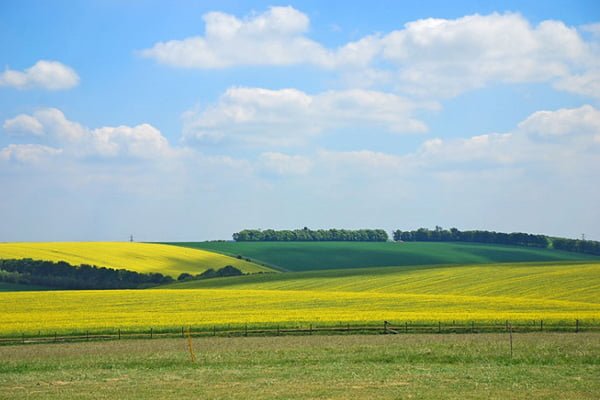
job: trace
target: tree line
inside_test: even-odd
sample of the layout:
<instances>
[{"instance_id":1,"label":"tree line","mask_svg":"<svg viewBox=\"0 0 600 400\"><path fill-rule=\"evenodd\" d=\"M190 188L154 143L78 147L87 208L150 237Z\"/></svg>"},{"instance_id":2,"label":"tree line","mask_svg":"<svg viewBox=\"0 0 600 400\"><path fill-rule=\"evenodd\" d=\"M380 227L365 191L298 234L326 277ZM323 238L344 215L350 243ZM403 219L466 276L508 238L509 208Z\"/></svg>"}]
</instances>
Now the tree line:
<instances>
[{"instance_id":1,"label":"tree line","mask_svg":"<svg viewBox=\"0 0 600 400\"><path fill-rule=\"evenodd\" d=\"M546 248L591 254L600 255L600 242L596 241L559 238L555 238L539 234L532 234L516 232L512 233L507 233L479 230L461 231L455 228L447 230L437 226L434 230L424 228L420 228L416 230L408 231L397 230L393 232L393 240L400 241L467 242L477 242L481 243L515 245L531 247Z\"/></svg>"},{"instance_id":2,"label":"tree line","mask_svg":"<svg viewBox=\"0 0 600 400\"><path fill-rule=\"evenodd\" d=\"M197 275L193 275L189 273L181 273L176 280L180 281L197 280L214 278L221 277L239 276L244 275L242 271L235 267L230 265L224 267L216 270L212 268L210 268Z\"/></svg>"},{"instance_id":3,"label":"tree line","mask_svg":"<svg viewBox=\"0 0 600 400\"><path fill-rule=\"evenodd\" d=\"M267 229L263 230L257 229L246 229L233 234L233 239L238 242L257 241L339 241L344 241L383 242L388 241L389 237L386 231L381 229L366 229L352 230L340 229L312 230L305 227L304 229L288 230L279 230Z\"/></svg>"},{"instance_id":4,"label":"tree line","mask_svg":"<svg viewBox=\"0 0 600 400\"><path fill-rule=\"evenodd\" d=\"M79 266L75 266L63 261L56 262L27 259L12 259L8 260L0 260L0 282L37 285L63 289L127 289L144 288L173 282L174 278L158 273L142 273L121 269L114 269L83 264Z\"/></svg>"}]
</instances>

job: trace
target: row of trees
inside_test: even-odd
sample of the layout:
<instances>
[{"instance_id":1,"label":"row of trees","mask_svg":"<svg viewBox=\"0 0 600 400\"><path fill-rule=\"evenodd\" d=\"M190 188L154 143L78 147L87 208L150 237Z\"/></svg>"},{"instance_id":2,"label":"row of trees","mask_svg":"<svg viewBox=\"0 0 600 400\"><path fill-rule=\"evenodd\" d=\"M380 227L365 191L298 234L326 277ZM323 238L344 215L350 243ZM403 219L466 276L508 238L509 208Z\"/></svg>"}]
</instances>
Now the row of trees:
<instances>
[{"instance_id":1,"label":"row of trees","mask_svg":"<svg viewBox=\"0 0 600 400\"><path fill-rule=\"evenodd\" d=\"M600 242L596 241L586 240L578 240L562 238L553 238L552 240L553 246L555 249L585 253L591 254L600 255Z\"/></svg>"},{"instance_id":2,"label":"row of trees","mask_svg":"<svg viewBox=\"0 0 600 400\"><path fill-rule=\"evenodd\" d=\"M268 229L264 230L250 229L246 229L233 234L233 239L238 242L245 241L359 241L384 242L389 239L387 232L381 229L367 229L351 230L339 229L317 230L313 230L306 228L294 230L278 230Z\"/></svg>"},{"instance_id":3,"label":"row of trees","mask_svg":"<svg viewBox=\"0 0 600 400\"><path fill-rule=\"evenodd\" d=\"M140 273L132 271L87 265L74 266L64 261L55 262L25 259L17 260L0 260L0 281L9 283L28 284L64 289L128 289L149 287L169 283L174 281L172 277L163 275L159 273Z\"/></svg>"},{"instance_id":4,"label":"row of trees","mask_svg":"<svg viewBox=\"0 0 600 400\"><path fill-rule=\"evenodd\" d=\"M560 238L555 238L538 234L518 233L504 233L500 232L476 230L466 231L461 231L455 228L447 230L437 226L434 230L423 228L411 231L405 231L397 230L393 232L393 239L396 241L427 241L442 242L446 241L451 242L474 242L496 244L516 245L529 247L550 248L561 250L585 253L589 254L600 255L600 242L587 240L579 240Z\"/></svg>"},{"instance_id":5,"label":"row of trees","mask_svg":"<svg viewBox=\"0 0 600 400\"><path fill-rule=\"evenodd\" d=\"M395 241L429 241L474 242L515 245L544 248L548 247L550 243L549 238L543 235L523 233L504 233L500 232L476 230L468 231L460 231L455 228L447 230L437 226L433 231L426 228L421 228L411 231L405 231L397 230L393 232L393 237Z\"/></svg>"},{"instance_id":6,"label":"row of trees","mask_svg":"<svg viewBox=\"0 0 600 400\"><path fill-rule=\"evenodd\" d=\"M217 270L210 268L199 274L193 275L188 273L184 273L180 274L177 280L180 281L196 280L214 278L219 277L238 276L243 275L242 271L235 267L230 265L224 267Z\"/></svg>"}]
</instances>

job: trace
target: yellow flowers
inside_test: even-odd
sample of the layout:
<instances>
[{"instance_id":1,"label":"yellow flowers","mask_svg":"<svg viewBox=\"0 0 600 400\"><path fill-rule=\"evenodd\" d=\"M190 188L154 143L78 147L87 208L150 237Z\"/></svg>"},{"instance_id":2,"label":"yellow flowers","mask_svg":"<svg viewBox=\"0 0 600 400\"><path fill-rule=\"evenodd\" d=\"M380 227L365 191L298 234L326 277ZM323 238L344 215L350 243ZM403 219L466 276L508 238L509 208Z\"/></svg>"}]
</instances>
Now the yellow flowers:
<instances>
[{"instance_id":1,"label":"yellow flowers","mask_svg":"<svg viewBox=\"0 0 600 400\"><path fill-rule=\"evenodd\" d=\"M227 265L232 265L247 273L266 271L273 272L272 269L242 260L207 251L168 245L144 243L116 242L42 242L40 243L0 243L0 258L7 259L31 258L40 260L57 261L65 261L73 265L88 264L119 269L126 269L139 272L157 272L175 277L184 272L195 274L200 273L209 268L221 268Z\"/></svg>"},{"instance_id":2,"label":"yellow flowers","mask_svg":"<svg viewBox=\"0 0 600 400\"><path fill-rule=\"evenodd\" d=\"M186 290L150 290L78 291L44 292L0 292L1 334L13 334L21 332L68 332L85 329L98 330L164 328L168 327L225 325L230 324L253 324L332 323L343 322L356 323L390 321L471 321L490 321L543 319L548 320L600 319L600 304L555 300L515 298L507 296L479 297L475 296L402 294L396 293L301 291L198 289Z\"/></svg>"}]
</instances>

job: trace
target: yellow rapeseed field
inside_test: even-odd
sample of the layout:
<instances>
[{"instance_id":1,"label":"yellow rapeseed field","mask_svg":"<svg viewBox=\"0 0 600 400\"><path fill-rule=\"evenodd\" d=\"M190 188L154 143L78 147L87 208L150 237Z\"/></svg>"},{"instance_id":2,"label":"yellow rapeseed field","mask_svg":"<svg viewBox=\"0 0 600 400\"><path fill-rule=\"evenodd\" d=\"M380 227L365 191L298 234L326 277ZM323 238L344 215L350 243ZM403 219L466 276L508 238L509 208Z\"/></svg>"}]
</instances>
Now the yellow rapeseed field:
<instances>
[{"instance_id":1,"label":"yellow rapeseed field","mask_svg":"<svg viewBox=\"0 0 600 400\"><path fill-rule=\"evenodd\" d=\"M157 272L175 277L184 272L196 274L210 268L219 268L229 265L235 266L244 272L250 273L264 271L273 272L269 268L245 261L212 252L175 246L159 244L127 242L29 242L25 243L0 243L0 259L13 259L30 258L39 260L58 261L65 261L73 265L88 264L119 269L126 269L139 272Z\"/></svg>"},{"instance_id":2,"label":"yellow rapeseed field","mask_svg":"<svg viewBox=\"0 0 600 400\"><path fill-rule=\"evenodd\" d=\"M136 330L184 326L200 326L233 324L316 323L399 321L473 321L507 320L518 321L538 319L553 320L597 320L600 316L600 304L568 301L523 299L504 296L484 297L449 295L390 294L362 292L226 290L176 290L161 289L153 290L70 291L50 292L0 292L0 334L13 334L21 332L69 332L87 329L96 330L131 329Z\"/></svg>"},{"instance_id":3,"label":"yellow rapeseed field","mask_svg":"<svg viewBox=\"0 0 600 400\"><path fill-rule=\"evenodd\" d=\"M242 283L226 288L89 291L9 292L0 293L0 334L69 332L85 330L143 330L186 326L295 324L378 323L384 320L395 322L468 321L529 321L542 319L548 322L582 320L600 324L600 264L574 264L559 266L504 265L431 268L410 270L394 269L393 273L382 273L382 269L375 269L372 276L362 274L335 278L341 271L326 272L330 277L300 279L298 274L291 274L287 283L284 275L253 276L230 279L239 282L249 279L265 281L244 287ZM227 280L213 279L214 285Z\"/></svg>"},{"instance_id":4,"label":"yellow rapeseed field","mask_svg":"<svg viewBox=\"0 0 600 400\"><path fill-rule=\"evenodd\" d=\"M433 295L456 295L461 296L525 298L542 300L562 300L582 302L600 303L600 263L514 263L512 264L497 264L433 267L389 267L347 270L339 270L259 276L220 280L197 281L172 284L167 287L187 289L198 288L211 288L256 290L364 292Z\"/></svg>"}]
</instances>

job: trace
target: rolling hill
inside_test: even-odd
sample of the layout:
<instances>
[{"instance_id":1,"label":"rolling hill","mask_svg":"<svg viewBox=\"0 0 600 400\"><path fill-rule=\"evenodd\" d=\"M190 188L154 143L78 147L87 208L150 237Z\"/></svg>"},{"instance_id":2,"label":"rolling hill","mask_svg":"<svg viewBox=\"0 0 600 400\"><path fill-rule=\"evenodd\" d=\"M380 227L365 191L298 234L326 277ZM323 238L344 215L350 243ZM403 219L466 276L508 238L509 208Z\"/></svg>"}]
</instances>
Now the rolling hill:
<instances>
[{"instance_id":1,"label":"rolling hill","mask_svg":"<svg viewBox=\"0 0 600 400\"><path fill-rule=\"evenodd\" d=\"M0 259L14 259L29 258L38 260L59 261L65 261L74 265L87 264L146 273L157 272L175 277L184 272L195 274L200 273L209 268L221 268L227 265L232 265L246 273L265 272L273 272L272 269L254 263L205 250L146 243L114 242L31 242L27 243L0 243Z\"/></svg>"},{"instance_id":2,"label":"rolling hill","mask_svg":"<svg viewBox=\"0 0 600 400\"><path fill-rule=\"evenodd\" d=\"M490 244L434 242L409 242L403 243L381 242L188 242L186 243L167 243L176 246L213 251L232 256L240 255L262 263L289 271L304 271L324 269L336 269L359 268L379 266L401 266L455 264L477 264L519 262L552 262L561 261L596 260L600 261L600 257L576 253L546 249Z\"/></svg>"},{"instance_id":3,"label":"rolling hill","mask_svg":"<svg viewBox=\"0 0 600 400\"><path fill-rule=\"evenodd\" d=\"M597 326L600 321L600 263L551 265L533 264L479 265L417 268L395 267L261 275L188 282L151 290L69 291L43 292L0 292L0 313L3 317L0 334L13 334L21 332L71 332L84 329L115 332L115 328L146 331L150 328L175 329L190 325L197 327L225 326L296 324L380 323L384 320L396 322L469 321L510 321L523 323L543 319L548 325L562 321L572 324L578 319Z\"/></svg>"},{"instance_id":4,"label":"rolling hill","mask_svg":"<svg viewBox=\"0 0 600 400\"><path fill-rule=\"evenodd\" d=\"M389 267L375 267L359 269L312 271L280 274L269 274L177 283L164 286L160 288L187 289L269 290L282 291L362 292L440 296L458 296L495 297L521 299L538 299L596 303L600 304L600 263L509 263L501 264L447 266Z\"/></svg>"}]
</instances>

